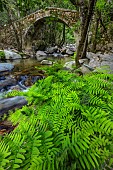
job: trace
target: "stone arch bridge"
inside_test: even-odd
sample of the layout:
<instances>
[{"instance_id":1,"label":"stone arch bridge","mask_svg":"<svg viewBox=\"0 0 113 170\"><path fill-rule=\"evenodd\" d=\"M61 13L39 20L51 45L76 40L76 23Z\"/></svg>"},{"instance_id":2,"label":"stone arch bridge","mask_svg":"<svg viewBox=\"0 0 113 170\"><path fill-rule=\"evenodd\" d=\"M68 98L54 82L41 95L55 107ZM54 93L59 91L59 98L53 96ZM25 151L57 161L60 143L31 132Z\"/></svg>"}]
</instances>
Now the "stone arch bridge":
<instances>
[{"instance_id":1,"label":"stone arch bridge","mask_svg":"<svg viewBox=\"0 0 113 170\"><path fill-rule=\"evenodd\" d=\"M68 27L72 28L79 18L79 15L77 11L73 10L66 9L60 8L48 7L48 8L41 10L39 10L19 20L13 22L17 31L19 37L23 43L23 47L24 45L24 41L25 35L31 26L33 25L40 20L47 17L51 17L59 19L61 22L65 23ZM17 43L15 37L15 33L12 24L8 24L10 25L5 25L1 28L0 29L0 48L2 48L2 46L7 45L7 47L16 47Z\"/></svg>"}]
</instances>

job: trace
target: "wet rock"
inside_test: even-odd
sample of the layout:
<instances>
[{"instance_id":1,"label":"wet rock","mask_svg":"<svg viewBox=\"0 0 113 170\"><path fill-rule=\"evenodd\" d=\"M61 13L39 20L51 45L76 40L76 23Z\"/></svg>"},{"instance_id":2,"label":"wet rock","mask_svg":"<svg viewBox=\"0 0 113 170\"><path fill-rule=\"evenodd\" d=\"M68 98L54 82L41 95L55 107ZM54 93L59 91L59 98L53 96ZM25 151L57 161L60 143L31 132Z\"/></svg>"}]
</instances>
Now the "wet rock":
<instances>
[{"instance_id":1,"label":"wet rock","mask_svg":"<svg viewBox=\"0 0 113 170\"><path fill-rule=\"evenodd\" d=\"M82 73L83 74L87 74L91 72L91 70L87 67L83 65L79 68Z\"/></svg>"},{"instance_id":2,"label":"wet rock","mask_svg":"<svg viewBox=\"0 0 113 170\"><path fill-rule=\"evenodd\" d=\"M3 80L7 79L4 77L6 76L0 76L0 81Z\"/></svg>"},{"instance_id":3,"label":"wet rock","mask_svg":"<svg viewBox=\"0 0 113 170\"><path fill-rule=\"evenodd\" d=\"M76 47L74 46L73 46L69 48L72 52L75 52L76 51Z\"/></svg>"},{"instance_id":4,"label":"wet rock","mask_svg":"<svg viewBox=\"0 0 113 170\"><path fill-rule=\"evenodd\" d=\"M106 61L102 61L101 63L101 67L104 68L102 69L108 71L108 73L113 73L113 62ZM108 67L103 67L106 66Z\"/></svg>"},{"instance_id":5,"label":"wet rock","mask_svg":"<svg viewBox=\"0 0 113 170\"><path fill-rule=\"evenodd\" d=\"M73 55L75 53L69 49L67 49L66 52L66 54L71 55Z\"/></svg>"},{"instance_id":6,"label":"wet rock","mask_svg":"<svg viewBox=\"0 0 113 170\"><path fill-rule=\"evenodd\" d=\"M16 86L11 86L10 89L10 91L14 90L19 91L24 90L18 85L14 85ZM9 92L9 91L8 90L8 92Z\"/></svg>"},{"instance_id":7,"label":"wet rock","mask_svg":"<svg viewBox=\"0 0 113 170\"><path fill-rule=\"evenodd\" d=\"M47 58L47 54L45 52L41 51L37 51L36 53L36 57L39 62Z\"/></svg>"},{"instance_id":8,"label":"wet rock","mask_svg":"<svg viewBox=\"0 0 113 170\"><path fill-rule=\"evenodd\" d=\"M47 48L47 49L46 53L49 54L53 54L51 53L57 52L58 48L56 45L55 47L53 47Z\"/></svg>"},{"instance_id":9,"label":"wet rock","mask_svg":"<svg viewBox=\"0 0 113 170\"><path fill-rule=\"evenodd\" d=\"M63 67L67 69L68 70L73 70L73 66L75 65L75 61L69 61L68 63L67 61Z\"/></svg>"},{"instance_id":10,"label":"wet rock","mask_svg":"<svg viewBox=\"0 0 113 170\"><path fill-rule=\"evenodd\" d=\"M110 54L106 54L96 53L97 54L89 52L87 54L87 58L91 59L90 60L88 65L93 68L97 68L105 66L108 66L111 71L109 72L112 73L113 73L113 54L109 55ZM103 68L103 70L106 70L106 68Z\"/></svg>"},{"instance_id":11,"label":"wet rock","mask_svg":"<svg viewBox=\"0 0 113 170\"><path fill-rule=\"evenodd\" d=\"M20 75L18 79L18 84L21 89L22 87L22 91L24 89L26 89L31 86L38 80L42 79L43 77L43 75L41 74L39 75ZM39 74L39 73L38 72L38 74Z\"/></svg>"},{"instance_id":12,"label":"wet rock","mask_svg":"<svg viewBox=\"0 0 113 170\"><path fill-rule=\"evenodd\" d=\"M42 59L41 64L46 65L52 65L54 63L51 61L47 60L43 60Z\"/></svg>"},{"instance_id":13,"label":"wet rock","mask_svg":"<svg viewBox=\"0 0 113 170\"><path fill-rule=\"evenodd\" d=\"M113 62L113 53L112 55L106 54L102 55L102 54L99 56L101 61L106 61Z\"/></svg>"},{"instance_id":14,"label":"wet rock","mask_svg":"<svg viewBox=\"0 0 113 170\"><path fill-rule=\"evenodd\" d=\"M89 63L89 66L93 68L100 67L101 65L101 64L98 58L94 58L96 59L91 59Z\"/></svg>"},{"instance_id":15,"label":"wet rock","mask_svg":"<svg viewBox=\"0 0 113 170\"><path fill-rule=\"evenodd\" d=\"M67 43L66 48L74 52L76 51L76 44L68 44Z\"/></svg>"},{"instance_id":16,"label":"wet rock","mask_svg":"<svg viewBox=\"0 0 113 170\"><path fill-rule=\"evenodd\" d=\"M15 52L7 50L4 50L5 56L6 61L7 60L11 60L20 59L22 58L20 54L18 54Z\"/></svg>"},{"instance_id":17,"label":"wet rock","mask_svg":"<svg viewBox=\"0 0 113 170\"><path fill-rule=\"evenodd\" d=\"M98 56L99 55L91 52L87 52L87 53L86 57L91 60L93 58Z\"/></svg>"},{"instance_id":18,"label":"wet rock","mask_svg":"<svg viewBox=\"0 0 113 170\"><path fill-rule=\"evenodd\" d=\"M84 63L83 66L87 67L90 71L93 71L94 69L95 68L91 67L88 65Z\"/></svg>"},{"instance_id":19,"label":"wet rock","mask_svg":"<svg viewBox=\"0 0 113 170\"><path fill-rule=\"evenodd\" d=\"M65 57L69 57L69 55L67 54L62 55Z\"/></svg>"},{"instance_id":20,"label":"wet rock","mask_svg":"<svg viewBox=\"0 0 113 170\"><path fill-rule=\"evenodd\" d=\"M84 64L88 64L88 59L79 59L79 63L81 64L86 63Z\"/></svg>"},{"instance_id":21,"label":"wet rock","mask_svg":"<svg viewBox=\"0 0 113 170\"><path fill-rule=\"evenodd\" d=\"M17 108L21 108L23 106L27 104L27 103L26 99L22 96L17 96L15 97L3 99L0 99L0 115L2 115L6 113L8 113L9 110L13 110Z\"/></svg>"},{"instance_id":22,"label":"wet rock","mask_svg":"<svg viewBox=\"0 0 113 170\"><path fill-rule=\"evenodd\" d=\"M4 88L6 88L7 91L9 86L13 86L17 84L17 81L13 78L8 77L4 80L1 80L0 83L0 90Z\"/></svg>"},{"instance_id":23,"label":"wet rock","mask_svg":"<svg viewBox=\"0 0 113 170\"><path fill-rule=\"evenodd\" d=\"M11 71L14 67L14 65L9 63L0 63L0 72Z\"/></svg>"},{"instance_id":24,"label":"wet rock","mask_svg":"<svg viewBox=\"0 0 113 170\"><path fill-rule=\"evenodd\" d=\"M52 57L59 58L63 58L64 56L60 53L54 53L53 52Z\"/></svg>"}]
</instances>

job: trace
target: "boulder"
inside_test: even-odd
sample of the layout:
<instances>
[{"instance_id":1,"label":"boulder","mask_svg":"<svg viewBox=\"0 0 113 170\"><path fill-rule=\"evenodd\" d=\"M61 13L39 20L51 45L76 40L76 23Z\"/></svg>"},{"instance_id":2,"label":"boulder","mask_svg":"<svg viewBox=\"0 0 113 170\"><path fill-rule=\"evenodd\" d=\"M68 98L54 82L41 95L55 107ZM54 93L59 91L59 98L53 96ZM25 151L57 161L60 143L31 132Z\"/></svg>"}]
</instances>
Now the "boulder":
<instances>
[{"instance_id":1,"label":"boulder","mask_svg":"<svg viewBox=\"0 0 113 170\"><path fill-rule=\"evenodd\" d=\"M91 59L89 63L89 66L93 68L100 67L101 66L101 62L97 59Z\"/></svg>"},{"instance_id":2,"label":"boulder","mask_svg":"<svg viewBox=\"0 0 113 170\"><path fill-rule=\"evenodd\" d=\"M88 53L87 54L87 58L89 58L90 59L89 66L93 68L98 68L102 66L109 66L110 70L113 71L113 54L109 55L110 54L103 54L99 53L95 54L90 52Z\"/></svg>"},{"instance_id":3,"label":"boulder","mask_svg":"<svg viewBox=\"0 0 113 170\"><path fill-rule=\"evenodd\" d=\"M97 58L99 58L97 57L101 55L97 53L97 54L91 52L87 52L87 53L86 57L91 60L92 59Z\"/></svg>"},{"instance_id":4,"label":"boulder","mask_svg":"<svg viewBox=\"0 0 113 170\"><path fill-rule=\"evenodd\" d=\"M66 54L70 55L74 55L74 52L68 49L66 50Z\"/></svg>"},{"instance_id":5,"label":"boulder","mask_svg":"<svg viewBox=\"0 0 113 170\"><path fill-rule=\"evenodd\" d=\"M84 64L88 64L88 59L79 59L79 63L81 64L86 63Z\"/></svg>"},{"instance_id":6,"label":"boulder","mask_svg":"<svg viewBox=\"0 0 113 170\"><path fill-rule=\"evenodd\" d=\"M69 57L69 55L67 54L62 55L65 57L63 58Z\"/></svg>"},{"instance_id":7,"label":"boulder","mask_svg":"<svg viewBox=\"0 0 113 170\"><path fill-rule=\"evenodd\" d=\"M109 73L113 73L113 62L107 61L102 61L101 63L101 67L103 67L103 70L105 70L109 72ZM107 66L106 68L102 66Z\"/></svg>"},{"instance_id":8,"label":"boulder","mask_svg":"<svg viewBox=\"0 0 113 170\"><path fill-rule=\"evenodd\" d=\"M65 47L70 50L74 52L76 51L76 44L67 44Z\"/></svg>"},{"instance_id":9,"label":"boulder","mask_svg":"<svg viewBox=\"0 0 113 170\"><path fill-rule=\"evenodd\" d=\"M14 65L9 63L0 63L0 72L11 71L14 67Z\"/></svg>"},{"instance_id":10,"label":"boulder","mask_svg":"<svg viewBox=\"0 0 113 170\"><path fill-rule=\"evenodd\" d=\"M22 58L20 54L18 54L15 52L7 50L4 50L5 56L6 61L7 60L11 60L20 59Z\"/></svg>"},{"instance_id":11,"label":"boulder","mask_svg":"<svg viewBox=\"0 0 113 170\"><path fill-rule=\"evenodd\" d=\"M47 54L45 52L41 51L37 51L36 53L36 57L39 62L47 58Z\"/></svg>"},{"instance_id":12,"label":"boulder","mask_svg":"<svg viewBox=\"0 0 113 170\"><path fill-rule=\"evenodd\" d=\"M56 45L55 47L53 47L47 48L47 53L49 54L53 54L51 53L57 52L58 48Z\"/></svg>"},{"instance_id":13,"label":"boulder","mask_svg":"<svg viewBox=\"0 0 113 170\"><path fill-rule=\"evenodd\" d=\"M91 72L91 70L87 67L83 65L79 68L80 70L83 74L87 74Z\"/></svg>"},{"instance_id":14,"label":"boulder","mask_svg":"<svg viewBox=\"0 0 113 170\"><path fill-rule=\"evenodd\" d=\"M70 51L75 52L76 51L76 47L74 46L70 47L69 50L72 50Z\"/></svg>"},{"instance_id":15,"label":"boulder","mask_svg":"<svg viewBox=\"0 0 113 170\"><path fill-rule=\"evenodd\" d=\"M23 106L27 104L27 103L26 99L22 96L17 96L15 97L3 99L0 99L0 116L6 113L8 113L9 110L13 110L17 108L21 108Z\"/></svg>"},{"instance_id":16,"label":"boulder","mask_svg":"<svg viewBox=\"0 0 113 170\"><path fill-rule=\"evenodd\" d=\"M60 53L54 53L53 52L52 57L59 58L63 58L64 56Z\"/></svg>"},{"instance_id":17,"label":"boulder","mask_svg":"<svg viewBox=\"0 0 113 170\"><path fill-rule=\"evenodd\" d=\"M73 70L73 66L75 65L75 61L68 61L70 62L66 62L63 67L68 70Z\"/></svg>"},{"instance_id":18,"label":"boulder","mask_svg":"<svg viewBox=\"0 0 113 170\"><path fill-rule=\"evenodd\" d=\"M16 85L17 81L13 78L8 77L4 80L1 80L0 83L0 90L4 88L6 88L6 90L8 86L12 86Z\"/></svg>"},{"instance_id":19,"label":"boulder","mask_svg":"<svg viewBox=\"0 0 113 170\"><path fill-rule=\"evenodd\" d=\"M52 61L46 60L42 60L41 63L43 65L52 65L54 63Z\"/></svg>"},{"instance_id":20,"label":"boulder","mask_svg":"<svg viewBox=\"0 0 113 170\"><path fill-rule=\"evenodd\" d=\"M102 55L102 54L99 56L101 61L106 61L113 62L113 53L112 55L106 54Z\"/></svg>"}]
</instances>

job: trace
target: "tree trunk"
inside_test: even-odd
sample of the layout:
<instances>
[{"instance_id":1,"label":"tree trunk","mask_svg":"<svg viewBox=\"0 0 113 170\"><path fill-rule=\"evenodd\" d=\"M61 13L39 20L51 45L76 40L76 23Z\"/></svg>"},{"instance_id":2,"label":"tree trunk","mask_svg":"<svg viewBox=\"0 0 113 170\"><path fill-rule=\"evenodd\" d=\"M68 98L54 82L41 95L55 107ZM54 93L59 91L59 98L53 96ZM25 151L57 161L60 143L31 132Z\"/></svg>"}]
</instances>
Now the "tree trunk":
<instances>
[{"instance_id":1,"label":"tree trunk","mask_svg":"<svg viewBox=\"0 0 113 170\"><path fill-rule=\"evenodd\" d=\"M62 35L63 33L62 37L62 41L61 39L60 46L62 46L65 42L65 24L63 24L63 30Z\"/></svg>"},{"instance_id":2,"label":"tree trunk","mask_svg":"<svg viewBox=\"0 0 113 170\"><path fill-rule=\"evenodd\" d=\"M91 19L93 14L93 10L96 2L96 0L91 0L89 4L88 12L85 14L86 10L84 12L83 10L88 8L82 7L81 13L82 11L83 13L85 16L86 17L82 16L85 18L82 18L82 22L81 29L82 29L81 31L81 35L79 43L77 50L76 58L75 59L77 69L80 65L79 63L79 59L83 57L83 55L84 57L87 49L87 42L86 44L88 36L88 31ZM84 2L83 5L85 5Z\"/></svg>"},{"instance_id":3,"label":"tree trunk","mask_svg":"<svg viewBox=\"0 0 113 170\"><path fill-rule=\"evenodd\" d=\"M87 49L88 45L88 33L84 44L84 46L83 51L81 57L81 58L85 58L86 56Z\"/></svg>"}]
</instances>

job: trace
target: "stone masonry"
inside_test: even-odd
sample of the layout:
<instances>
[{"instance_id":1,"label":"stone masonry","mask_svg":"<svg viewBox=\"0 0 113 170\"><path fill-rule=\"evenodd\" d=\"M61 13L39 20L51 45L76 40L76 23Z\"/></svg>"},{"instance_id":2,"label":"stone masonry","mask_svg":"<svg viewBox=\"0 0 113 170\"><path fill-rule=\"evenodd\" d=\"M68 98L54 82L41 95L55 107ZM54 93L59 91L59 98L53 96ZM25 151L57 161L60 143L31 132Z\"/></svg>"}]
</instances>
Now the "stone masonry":
<instances>
[{"instance_id":1,"label":"stone masonry","mask_svg":"<svg viewBox=\"0 0 113 170\"><path fill-rule=\"evenodd\" d=\"M74 10L70 10L61 8L56 8L50 7L43 10L39 10L21 19L14 22L14 24L17 30L18 30L18 34L24 45L24 39L25 35L29 29L31 25L32 25L42 19L48 17L54 17L59 19L64 23L71 28L72 28L77 21L79 17L79 16L78 12ZM16 41L14 31L11 24L10 25L6 25L1 28L0 29L0 48L3 48L5 43L5 46L10 47L16 47ZM12 45L13 43L13 46Z\"/></svg>"}]
</instances>

